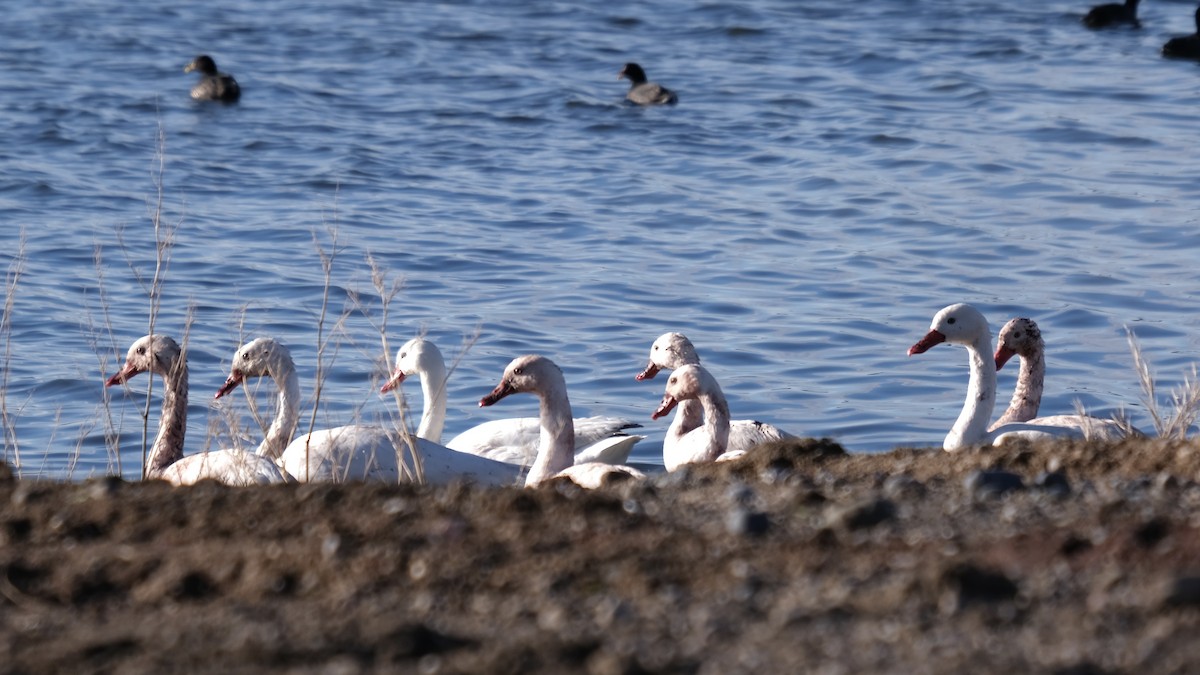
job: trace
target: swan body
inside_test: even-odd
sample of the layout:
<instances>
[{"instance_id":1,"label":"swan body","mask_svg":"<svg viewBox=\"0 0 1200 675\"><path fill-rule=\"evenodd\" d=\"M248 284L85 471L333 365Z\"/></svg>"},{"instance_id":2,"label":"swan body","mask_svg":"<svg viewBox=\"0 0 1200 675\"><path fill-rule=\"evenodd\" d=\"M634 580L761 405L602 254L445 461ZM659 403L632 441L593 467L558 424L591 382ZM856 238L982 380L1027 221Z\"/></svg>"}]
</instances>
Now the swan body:
<instances>
[{"instance_id":1,"label":"swan body","mask_svg":"<svg viewBox=\"0 0 1200 675\"><path fill-rule=\"evenodd\" d=\"M691 341L680 333L671 332L661 335L651 346L649 362L645 369L635 377L639 380L653 379L661 369L672 370L691 364L700 364L700 360ZM746 451L762 443L789 439L795 436L772 425L754 420L731 420L728 447L729 452ZM700 399L693 398L680 401L676 408L676 413L664 439L664 456L677 453L672 446L688 433L702 425L705 418L704 407Z\"/></svg>"},{"instance_id":2,"label":"swan body","mask_svg":"<svg viewBox=\"0 0 1200 675\"><path fill-rule=\"evenodd\" d=\"M281 459L282 467L302 482L321 481L350 481L423 482L427 484L445 484L459 480L499 486L517 484L523 467L456 451L399 430L391 431L372 425L347 425L342 427L315 431L297 438L286 448Z\"/></svg>"},{"instance_id":3,"label":"swan body","mask_svg":"<svg viewBox=\"0 0 1200 675\"><path fill-rule=\"evenodd\" d=\"M575 438L570 405L564 376L556 364L548 358L537 355L526 355L515 359L507 366L499 384L478 403L482 407L489 406L514 393L533 393L540 400L540 439L536 458L526 477L525 487L533 487L553 478L567 478L586 488L596 487L617 474L624 478L645 478L643 473L628 466L597 463L575 464L574 442Z\"/></svg>"},{"instance_id":4,"label":"swan body","mask_svg":"<svg viewBox=\"0 0 1200 675\"><path fill-rule=\"evenodd\" d=\"M288 478L271 460L255 454L236 450L224 450L200 453L184 457L183 450L186 429L188 382L186 355L175 340L168 336L156 334L139 338L128 350L124 366L106 381L106 386L123 384L139 373L148 372L162 376L165 383L159 429L147 459L145 474L146 479L164 479L176 485L189 485L210 478L229 485L240 486L286 482Z\"/></svg>"},{"instance_id":5,"label":"swan body","mask_svg":"<svg viewBox=\"0 0 1200 675\"><path fill-rule=\"evenodd\" d=\"M435 442L440 442L446 413L446 388L447 374L443 355L433 342L417 336L398 348L393 375L383 386L381 392L391 391L413 375L419 376L424 399L424 407L417 436ZM496 419L482 423L457 435L445 445L451 449L522 466L532 465L536 454L542 426L538 417ZM625 430L642 426L632 421L613 417L594 416L573 419L577 463L597 462L619 464L626 462L633 446L646 437L627 434Z\"/></svg>"},{"instance_id":6,"label":"swan body","mask_svg":"<svg viewBox=\"0 0 1200 675\"><path fill-rule=\"evenodd\" d=\"M229 376L216 397L223 396L249 377L271 376L280 390L279 409L276 419L257 452L279 463L283 470L300 482L361 480L392 482L416 481L420 474L426 483L442 484L461 479L496 485L516 484L520 476L520 467L457 452L433 442L425 441L400 430L390 431L376 425L350 425L314 431L291 440L299 417L299 384L294 362L287 348L272 338L259 338L243 346L235 356Z\"/></svg>"},{"instance_id":7,"label":"swan body","mask_svg":"<svg viewBox=\"0 0 1200 675\"><path fill-rule=\"evenodd\" d=\"M715 462L725 455L729 445L730 425L728 405L719 385L711 374L699 364L689 364L677 368L668 379L662 401L652 415L655 420L667 414L683 401L697 401L702 407L703 423L674 439L672 443L664 445L664 465L668 471L673 471L687 464ZM744 451L733 451L736 456Z\"/></svg>"},{"instance_id":8,"label":"swan body","mask_svg":"<svg viewBox=\"0 0 1200 675\"><path fill-rule=\"evenodd\" d=\"M1082 438L1091 431L1090 424L1061 419L1057 417L1039 418L989 429L988 423L995 405L996 383L996 366L991 347L990 331L986 320L980 312L968 304L960 303L943 308L935 315L928 334L908 350L909 356L922 353L942 342L964 345L968 352L970 371L967 394L962 411L943 442L943 448L949 452L980 444L1000 443L1019 437L1033 440L1065 437Z\"/></svg>"}]
</instances>

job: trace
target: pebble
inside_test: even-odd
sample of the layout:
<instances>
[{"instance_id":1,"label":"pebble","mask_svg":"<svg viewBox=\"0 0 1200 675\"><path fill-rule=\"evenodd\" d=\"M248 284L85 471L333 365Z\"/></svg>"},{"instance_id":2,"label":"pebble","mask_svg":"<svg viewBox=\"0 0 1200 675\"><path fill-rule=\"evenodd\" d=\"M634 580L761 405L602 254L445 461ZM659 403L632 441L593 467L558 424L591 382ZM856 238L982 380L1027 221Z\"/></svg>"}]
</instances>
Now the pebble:
<instances>
[{"instance_id":1,"label":"pebble","mask_svg":"<svg viewBox=\"0 0 1200 675\"><path fill-rule=\"evenodd\" d=\"M979 567L969 562L964 562L947 569L943 575L943 582L957 594L957 603L959 608L976 603L984 604L1012 600L1018 595L1018 585L1003 573Z\"/></svg>"},{"instance_id":2,"label":"pebble","mask_svg":"<svg viewBox=\"0 0 1200 675\"><path fill-rule=\"evenodd\" d=\"M1200 607L1200 576L1183 576L1174 580L1167 589L1163 601L1164 605L1170 607Z\"/></svg>"},{"instance_id":3,"label":"pebble","mask_svg":"<svg viewBox=\"0 0 1200 675\"><path fill-rule=\"evenodd\" d=\"M1017 474L1011 472L996 470L989 471L974 471L964 480L964 488L974 497L993 497L1025 489L1023 479Z\"/></svg>"},{"instance_id":4,"label":"pebble","mask_svg":"<svg viewBox=\"0 0 1200 675\"><path fill-rule=\"evenodd\" d=\"M1056 496L1068 496L1071 492L1071 488L1070 483L1065 473L1061 471L1040 472L1033 483L1037 486Z\"/></svg>"},{"instance_id":5,"label":"pebble","mask_svg":"<svg viewBox=\"0 0 1200 675\"><path fill-rule=\"evenodd\" d=\"M882 488L884 494L893 499L914 498L918 498L924 496L927 491L925 485L919 481L906 474L898 474L890 476L883 481Z\"/></svg>"},{"instance_id":6,"label":"pebble","mask_svg":"<svg viewBox=\"0 0 1200 675\"><path fill-rule=\"evenodd\" d=\"M766 534L770 527L770 520L765 512L749 510L735 506L728 513L726 517L726 528L731 534L742 535L760 536Z\"/></svg>"},{"instance_id":7,"label":"pebble","mask_svg":"<svg viewBox=\"0 0 1200 675\"><path fill-rule=\"evenodd\" d=\"M891 500L880 498L849 505L832 511L829 517L829 523L850 530L869 528L895 518L896 514L896 506Z\"/></svg>"}]
</instances>

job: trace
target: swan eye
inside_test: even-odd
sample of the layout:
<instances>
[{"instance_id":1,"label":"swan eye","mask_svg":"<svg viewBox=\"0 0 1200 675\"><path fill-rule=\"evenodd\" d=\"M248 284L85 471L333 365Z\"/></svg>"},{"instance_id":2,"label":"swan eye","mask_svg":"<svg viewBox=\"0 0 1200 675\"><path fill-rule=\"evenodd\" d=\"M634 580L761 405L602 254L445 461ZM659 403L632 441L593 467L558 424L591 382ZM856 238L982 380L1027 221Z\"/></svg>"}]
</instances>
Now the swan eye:
<instances>
[{"instance_id":1,"label":"swan eye","mask_svg":"<svg viewBox=\"0 0 1200 675\"><path fill-rule=\"evenodd\" d=\"M515 375L519 375L523 374L523 370L525 370L521 367L518 367L513 370L513 374Z\"/></svg>"},{"instance_id":2,"label":"swan eye","mask_svg":"<svg viewBox=\"0 0 1200 675\"><path fill-rule=\"evenodd\" d=\"M950 317L949 319L948 317L947 323L952 325L953 324L956 322L956 318L954 317Z\"/></svg>"},{"instance_id":3,"label":"swan eye","mask_svg":"<svg viewBox=\"0 0 1200 675\"><path fill-rule=\"evenodd\" d=\"M137 353L140 355L144 355L146 352L146 350L144 346L142 346L137 349Z\"/></svg>"},{"instance_id":4,"label":"swan eye","mask_svg":"<svg viewBox=\"0 0 1200 675\"><path fill-rule=\"evenodd\" d=\"M407 358L407 354L406 352L402 352L400 355L400 359L404 359Z\"/></svg>"},{"instance_id":5,"label":"swan eye","mask_svg":"<svg viewBox=\"0 0 1200 675\"><path fill-rule=\"evenodd\" d=\"M1022 336L1020 332L1016 332L1015 334L1014 332L1014 338L1017 339L1021 339Z\"/></svg>"}]
</instances>

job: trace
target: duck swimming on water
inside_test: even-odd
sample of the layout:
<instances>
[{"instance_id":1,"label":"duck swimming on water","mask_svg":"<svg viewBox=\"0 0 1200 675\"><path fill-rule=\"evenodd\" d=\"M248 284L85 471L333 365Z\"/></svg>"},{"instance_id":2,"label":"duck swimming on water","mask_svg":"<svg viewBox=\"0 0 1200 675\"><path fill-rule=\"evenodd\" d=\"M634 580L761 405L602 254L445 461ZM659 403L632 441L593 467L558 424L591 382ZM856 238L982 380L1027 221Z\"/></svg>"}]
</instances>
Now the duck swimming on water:
<instances>
[{"instance_id":1,"label":"duck swimming on water","mask_svg":"<svg viewBox=\"0 0 1200 675\"><path fill-rule=\"evenodd\" d=\"M191 90L191 97L196 100L211 100L229 103L236 102L240 97L240 87L232 75L219 72L214 60L209 55L200 55L185 67L184 72L198 71L202 76L200 80Z\"/></svg>"}]
</instances>

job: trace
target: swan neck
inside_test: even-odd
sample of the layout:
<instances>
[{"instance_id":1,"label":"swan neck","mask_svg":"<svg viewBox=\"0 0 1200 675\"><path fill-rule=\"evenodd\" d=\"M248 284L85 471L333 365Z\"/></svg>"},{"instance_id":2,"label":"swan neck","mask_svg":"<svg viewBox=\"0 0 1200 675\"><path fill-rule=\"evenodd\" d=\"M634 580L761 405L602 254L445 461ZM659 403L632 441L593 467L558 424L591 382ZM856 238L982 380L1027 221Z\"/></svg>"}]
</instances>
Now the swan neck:
<instances>
[{"instance_id":1,"label":"swan neck","mask_svg":"<svg viewBox=\"0 0 1200 675\"><path fill-rule=\"evenodd\" d=\"M699 400L687 399L677 405L675 415L666 433L666 441L676 441L695 429L703 425L705 420L705 407Z\"/></svg>"},{"instance_id":2,"label":"swan neck","mask_svg":"<svg viewBox=\"0 0 1200 675\"><path fill-rule=\"evenodd\" d=\"M293 364L282 364L272 370L273 378L279 391L276 417L266 433L264 439L257 449L256 454L275 460L280 457L291 440L299 421L300 413L300 388L298 375Z\"/></svg>"},{"instance_id":3,"label":"swan neck","mask_svg":"<svg viewBox=\"0 0 1200 675\"><path fill-rule=\"evenodd\" d=\"M571 408L564 384L540 393L540 423L541 427L538 453L526 479L526 486L531 488L573 465L575 448L574 429Z\"/></svg>"},{"instance_id":4,"label":"swan neck","mask_svg":"<svg viewBox=\"0 0 1200 675\"><path fill-rule=\"evenodd\" d=\"M963 408L957 420L946 437L943 446L945 450L951 451L982 442L987 434L987 429L995 406L996 373L989 335L983 335L974 342L966 344L969 358L970 375L967 393Z\"/></svg>"},{"instance_id":5,"label":"swan neck","mask_svg":"<svg viewBox=\"0 0 1200 675\"><path fill-rule=\"evenodd\" d=\"M158 431L148 457L145 477L149 479L161 478L166 469L183 457L183 450L187 420L188 368L185 361L181 361L164 375L164 387L162 407Z\"/></svg>"},{"instance_id":6,"label":"swan neck","mask_svg":"<svg viewBox=\"0 0 1200 675\"><path fill-rule=\"evenodd\" d=\"M423 412L417 432L418 437L440 444L446 416L447 376L444 360L439 355L435 358L431 358L421 374L421 384L424 402Z\"/></svg>"},{"instance_id":7,"label":"swan neck","mask_svg":"<svg viewBox=\"0 0 1200 675\"><path fill-rule=\"evenodd\" d=\"M992 429L1011 423L1028 421L1037 417L1043 392L1045 368L1044 351L1037 349L1028 354L1022 354L1020 368L1012 397L1006 412L993 424Z\"/></svg>"},{"instance_id":8,"label":"swan neck","mask_svg":"<svg viewBox=\"0 0 1200 675\"><path fill-rule=\"evenodd\" d=\"M719 388L714 391L702 395L700 400L703 406L705 419L704 426L709 439L705 461L713 461L728 449L730 430L730 415L727 402Z\"/></svg>"}]
</instances>

